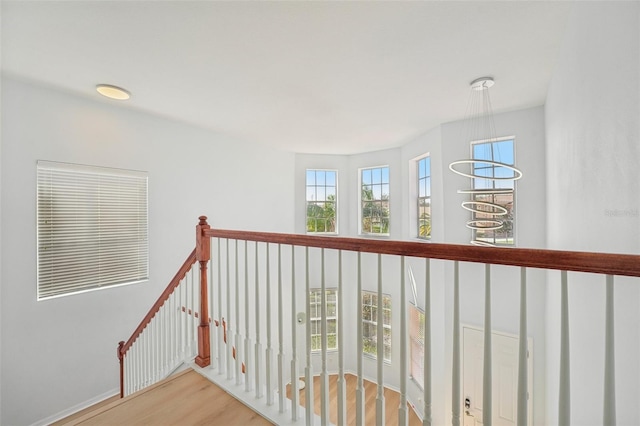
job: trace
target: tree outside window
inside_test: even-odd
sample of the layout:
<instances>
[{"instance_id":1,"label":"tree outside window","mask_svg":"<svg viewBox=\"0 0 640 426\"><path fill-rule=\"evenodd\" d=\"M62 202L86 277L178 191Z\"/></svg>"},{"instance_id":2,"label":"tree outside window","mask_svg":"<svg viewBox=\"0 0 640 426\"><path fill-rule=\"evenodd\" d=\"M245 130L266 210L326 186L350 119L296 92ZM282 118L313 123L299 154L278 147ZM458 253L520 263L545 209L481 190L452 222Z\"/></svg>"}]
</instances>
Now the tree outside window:
<instances>
[{"instance_id":1,"label":"tree outside window","mask_svg":"<svg viewBox=\"0 0 640 426\"><path fill-rule=\"evenodd\" d=\"M361 169L361 233L366 234L389 235L389 166Z\"/></svg>"},{"instance_id":2,"label":"tree outside window","mask_svg":"<svg viewBox=\"0 0 640 426\"><path fill-rule=\"evenodd\" d=\"M363 353L373 357L377 357L377 330L378 324L377 320L378 304L378 297L377 293L362 291L362 298L363 346ZM383 295L382 299L383 319L383 330L384 360L390 362L391 358L391 298L387 295Z\"/></svg>"},{"instance_id":3,"label":"tree outside window","mask_svg":"<svg viewBox=\"0 0 640 426\"><path fill-rule=\"evenodd\" d=\"M431 239L431 170L430 157L428 156L418 160L416 163L417 169L417 183L418 195L417 199L418 219L418 238L425 239Z\"/></svg>"},{"instance_id":4,"label":"tree outside window","mask_svg":"<svg viewBox=\"0 0 640 426\"><path fill-rule=\"evenodd\" d=\"M306 170L306 227L308 233L337 233L337 171L327 170Z\"/></svg>"}]
</instances>

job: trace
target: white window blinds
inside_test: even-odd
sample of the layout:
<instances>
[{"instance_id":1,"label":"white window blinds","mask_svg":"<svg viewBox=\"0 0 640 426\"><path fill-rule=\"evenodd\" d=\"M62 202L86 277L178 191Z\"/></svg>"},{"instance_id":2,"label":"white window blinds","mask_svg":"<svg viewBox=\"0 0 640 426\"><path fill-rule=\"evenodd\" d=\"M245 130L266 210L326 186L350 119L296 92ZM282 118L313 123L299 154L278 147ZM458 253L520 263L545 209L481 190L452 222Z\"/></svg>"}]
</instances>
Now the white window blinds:
<instances>
[{"instance_id":1,"label":"white window blinds","mask_svg":"<svg viewBox=\"0 0 640 426\"><path fill-rule=\"evenodd\" d=\"M148 241L147 174L142 172L42 161L37 162L37 233L38 245L37 274L38 300L113 286L135 283L148 279Z\"/></svg>"}]
</instances>

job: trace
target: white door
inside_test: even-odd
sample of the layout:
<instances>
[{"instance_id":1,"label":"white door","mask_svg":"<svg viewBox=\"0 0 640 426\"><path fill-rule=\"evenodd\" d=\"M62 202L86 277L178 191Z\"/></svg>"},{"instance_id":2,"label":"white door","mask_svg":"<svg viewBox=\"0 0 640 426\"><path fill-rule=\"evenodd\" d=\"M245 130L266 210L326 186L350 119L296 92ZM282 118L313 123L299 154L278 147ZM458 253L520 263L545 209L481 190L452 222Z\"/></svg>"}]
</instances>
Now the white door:
<instances>
[{"instance_id":1,"label":"white door","mask_svg":"<svg viewBox=\"0 0 640 426\"><path fill-rule=\"evenodd\" d=\"M517 418L518 347L519 338L494 332L492 336L492 404L493 418L491 424L497 426L515 426ZM483 330L467 327L463 327L463 422L464 426L478 426L484 424L482 415L483 399L483 353L484 341ZM531 425L532 413L532 360L529 356L528 363L529 379L528 422ZM528 341L530 355L532 342Z\"/></svg>"}]
</instances>

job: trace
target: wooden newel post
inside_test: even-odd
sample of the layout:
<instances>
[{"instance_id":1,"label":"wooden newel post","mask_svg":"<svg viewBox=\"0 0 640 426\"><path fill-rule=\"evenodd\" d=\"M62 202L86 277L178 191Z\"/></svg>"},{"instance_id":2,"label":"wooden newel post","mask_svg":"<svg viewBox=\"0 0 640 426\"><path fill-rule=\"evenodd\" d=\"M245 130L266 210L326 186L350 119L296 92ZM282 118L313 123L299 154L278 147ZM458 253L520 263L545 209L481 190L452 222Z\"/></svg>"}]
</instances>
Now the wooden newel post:
<instances>
[{"instance_id":1,"label":"wooden newel post","mask_svg":"<svg viewBox=\"0 0 640 426\"><path fill-rule=\"evenodd\" d=\"M118 350L117 353L119 361L120 379L120 397L124 399L124 357L123 348L125 344L125 342L124 341L120 341L118 346Z\"/></svg>"},{"instance_id":2,"label":"wooden newel post","mask_svg":"<svg viewBox=\"0 0 640 426\"><path fill-rule=\"evenodd\" d=\"M199 223L196 228L196 259L200 265L200 324L198 328L198 355L195 360L196 364L201 367L205 367L210 365L210 337L209 324L208 299L207 263L210 259L210 238L204 235L204 231L210 229L206 216L199 216Z\"/></svg>"}]
</instances>

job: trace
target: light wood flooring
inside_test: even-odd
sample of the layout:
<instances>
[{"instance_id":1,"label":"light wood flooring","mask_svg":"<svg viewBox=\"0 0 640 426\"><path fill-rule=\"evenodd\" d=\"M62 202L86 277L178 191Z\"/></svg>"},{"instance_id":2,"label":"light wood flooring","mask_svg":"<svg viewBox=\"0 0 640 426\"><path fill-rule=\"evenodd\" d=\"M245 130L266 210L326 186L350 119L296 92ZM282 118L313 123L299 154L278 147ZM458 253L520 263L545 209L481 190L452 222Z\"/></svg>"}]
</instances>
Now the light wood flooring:
<instances>
[{"instance_id":1,"label":"light wood flooring","mask_svg":"<svg viewBox=\"0 0 640 426\"><path fill-rule=\"evenodd\" d=\"M247 426L272 424L210 381L193 370L189 369L123 399L116 396L55 423L54 426L69 425L215 425L238 425ZM399 393L385 388L385 424L391 426L398 425L397 409L399 405ZM365 425L375 424L376 400L376 384L365 380ZM350 374L345 375L347 388L347 425L355 425L355 401L356 377ZM329 377L330 386L329 397L331 423L337 424L337 374ZM321 411L320 388L320 377L314 377L314 387L315 411L319 416ZM418 426L422 424L411 407L409 410L409 426ZM300 390L300 405L305 406L305 390ZM287 386L287 397L290 398L290 386Z\"/></svg>"},{"instance_id":2,"label":"light wood flooring","mask_svg":"<svg viewBox=\"0 0 640 426\"><path fill-rule=\"evenodd\" d=\"M365 425L369 425L376 424L376 406L377 384L364 379L365 399ZM398 408L400 404L400 397L398 393L390 389L385 388L384 392L385 406L385 424L389 426L398 426ZM351 374L345 374L347 392L346 393L347 410L346 421L348 425L356 425L356 391L357 377ZM331 423L337 424L337 375L331 375L329 378L329 418ZM321 391L320 376L314 377L314 408L317 415L321 414ZM417 416L412 408L409 406L409 426L421 426L422 422ZM305 390L299 390L301 407L305 405ZM287 398L291 398L290 385L287 385Z\"/></svg>"},{"instance_id":3,"label":"light wood flooring","mask_svg":"<svg viewBox=\"0 0 640 426\"><path fill-rule=\"evenodd\" d=\"M271 423L193 370L186 370L128 397L94 407L85 414L72 416L58 423L62 425L220 425L271 425Z\"/></svg>"}]
</instances>

